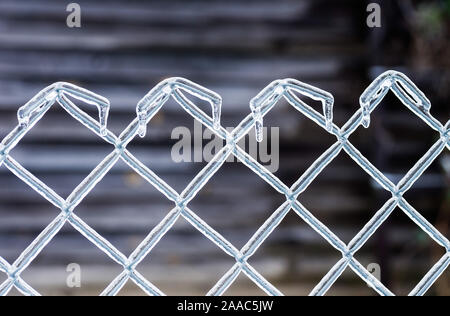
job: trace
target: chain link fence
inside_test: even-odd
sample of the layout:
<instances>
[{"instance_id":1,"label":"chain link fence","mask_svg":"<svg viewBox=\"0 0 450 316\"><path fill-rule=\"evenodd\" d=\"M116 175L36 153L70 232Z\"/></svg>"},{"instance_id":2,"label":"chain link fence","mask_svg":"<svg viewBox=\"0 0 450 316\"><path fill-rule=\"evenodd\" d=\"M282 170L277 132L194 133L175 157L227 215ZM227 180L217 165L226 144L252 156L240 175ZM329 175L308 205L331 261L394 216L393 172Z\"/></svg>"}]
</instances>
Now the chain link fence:
<instances>
[{"instance_id":1,"label":"chain link fence","mask_svg":"<svg viewBox=\"0 0 450 316\"><path fill-rule=\"evenodd\" d=\"M269 295L283 295L280 291L249 264L249 260L290 211L294 212L332 246L341 253L342 257L313 289L310 295L324 295L348 267L382 296L394 294L355 259L355 255L392 213L398 207L437 243L446 250L445 254L429 271L409 295L423 295L444 272L450 264L450 242L412 206L405 200L404 195L443 151L450 149L450 120L445 126L430 114L431 104L422 92L403 74L389 71L377 78L360 97L361 108L340 128L333 123L333 98L329 93L292 79L275 81L250 102L252 112L230 133L220 125L222 99L217 94L185 79L177 78L166 80L157 86L138 103L137 116L118 137L106 128L110 105L108 100L89 91L67 83L56 83L43 90L18 111L19 125L0 143L0 166L9 170L49 202L62 211L12 264L0 257L0 271L8 276L0 287L0 295L7 295L14 287L26 295L40 295L20 276L67 222L121 267L123 271L107 287L101 295L116 295L130 279L148 295L165 295L162 291L146 279L136 269L180 217L184 218L207 238L228 255L237 261L210 290L207 295L223 295L242 272ZM111 152L68 197L64 199L15 160L10 152L56 102L73 117L111 146ZM76 208L119 160L123 161L170 200L175 206L148 235L128 258L75 214ZM286 201L279 206L242 249L238 249L189 208L189 203L222 166L230 155L234 155L242 163L286 197ZM136 137L145 135L146 125L171 97L195 119L226 142L226 146L201 170L180 194L139 160L126 147ZM298 198L327 166L340 154L347 154L384 189L393 195L347 245L299 202ZM293 107L336 138L336 142L323 153L290 188L238 146L238 142L256 125L258 141L263 123L263 117L273 109L283 97ZM394 183L380 171L349 141L349 137L361 126L370 127L370 113L375 110L389 91L393 92L409 110L419 117L432 129L440 135L439 139L398 183ZM209 116L186 97L186 93L211 103L213 116ZM94 119L79 108L72 100L77 100L98 107L99 121ZM300 99L299 94L322 102L324 112L320 113Z\"/></svg>"}]
</instances>

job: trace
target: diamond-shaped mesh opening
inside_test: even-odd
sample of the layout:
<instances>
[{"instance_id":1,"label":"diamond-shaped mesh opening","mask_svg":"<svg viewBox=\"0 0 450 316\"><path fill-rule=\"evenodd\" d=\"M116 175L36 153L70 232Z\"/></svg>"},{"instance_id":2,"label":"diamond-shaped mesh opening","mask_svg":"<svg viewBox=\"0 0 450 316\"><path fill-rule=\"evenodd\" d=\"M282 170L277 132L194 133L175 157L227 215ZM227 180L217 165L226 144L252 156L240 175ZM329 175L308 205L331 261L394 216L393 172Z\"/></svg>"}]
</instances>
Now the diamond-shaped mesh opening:
<instances>
[{"instance_id":1,"label":"diamond-shaped mesh opening","mask_svg":"<svg viewBox=\"0 0 450 316\"><path fill-rule=\"evenodd\" d=\"M321 280L326 273L342 258L342 255L291 210L286 216L279 226L273 231L253 256L249 259L249 263L270 282L285 295L308 295Z\"/></svg>"},{"instance_id":2,"label":"diamond-shaped mesh opening","mask_svg":"<svg viewBox=\"0 0 450 316\"><path fill-rule=\"evenodd\" d=\"M374 263L380 265L381 279L382 283L398 295L407 296L433 266L436 263L432 256L434 252L440 259L445 253L445 249L441 247L407 216L397 207L393 212L362 248L356 253L355 257L359 260L364 267Z\"/></svg>"},{"instance_id":3,"label":"diamond-shaped mesh opening","mask_svg":"<svg viewBox=\"0 0 450 316\"><path fill-rule=\"evenodd\" d=\"M76 214L85 222L101 235L108 239L117 249L128 257L147 235L169 212L175 205L153 186L120 159L75 210Z\"/></svg>"},{"instance_id":4,"label":"diamond-shaped mesh opening","mask_svg":"<svg viewBox=\"0 0 450 316\"><path fill-rule=\"evenodd\" d=\"M200 122L196 120L171 98L147 125L147 134L144 139L136 136L127 147L130 152L176 190L180 192L190 183L195 176L208 162L205 158L204 150L208 150L208 144L214 141L203 135L210 135L206 128ZM211 115L211 107L204 113ZM195 100L197 106L200 103Z\"/></svg>"},{"instance_id":5,"label":"diamond-shaped mesh opening","mask_svg":"<svg viewBox=\"0 0 450 316\"><path fill-rule=\"evenodd\" d=\"M354 96L352 92L342 89L341 91L334 93L335 101L333 120L334 124L338 126L343 126L354 114L354 113L360 109L360 104L354 101ZM360 89L357 91L363 91L365 87L359 82L359 79L356 79L352 84L352 86L360 86ZM342 87L346 84L342 82L334 82L332 86L342 85Z\"/></svg>"},{"instance_id":6,"label":"diamond-shaped mesh opening","mask_svg":"<svg viewBox=\"0 0 450 316\"><path fill-rule=\"evenodd\" d=\"M379 296L377 292L375 291L362 279L350 268L347 268L337 280L325 295L328 296Z\"/></svg>"},{"instance_id":7,"label":"diamond-shaped mesh opening","mask_svg":"<svg viewBox=\"0 0 450 316\"><path fill-rule=\"evenodd\" d=\"M209 240L183 218L179 218L175 224L171 229L158 243L147 257L137 266L137 270L164 293L168 295L205 295L215 284L234 264L235 260Z\"/></svg>"},{"instance_id":8,"label":"diamond-shaped mesh opening","mask_svg":"<svg viewBox=\"0 0 450 316\"><path fill-rule=\"evenodd\" d=\"M372 178L366 173L345 153L340 153L317 177L299 197L298 201L304 205L308 210L324 224L328 227L343 241L347 243L354 237L375 214L386 202L391 196L387 191L375 189L372 184Z\"/></svg>"},{"instance_id":9,"label":"diamond-shaped mesh opening","mask_svg":"<svg viewBox=\"0 0 450 316\"><path fill-rule=\"evenodd\" d=\"M208 85L210 89L219 93L222 97L224 104L222 108L221 123L224 128L229 128L237 126L242 120L245 117L251 113L249 105L249 100L255 96L258 92L258 90L261 86L257 84L254 86L249 81L246 86L242 86L238 81L233 81L231 82L212 83ZM210 109L205 107L204 110L209 114Z\"/></svg>"},{"instance_id":10,"label":"diamond-shaped mesh opening","mask_svg":"<svg viewBox=\"0 0 450 316\"><path fill-rule=\"evenodd\" d=\"M206 185L188 205L196 214L239 249L247 242L256 231L266 220L282 203L286 201L285 197L279 193L260 177L240 162L226 162L208 182Z\"/></svg>"},{"instance_id":11,"label":"diamond-shaped mesh opening","mask_svg":"<svg viewBox=\"0 0 450 316\"><path fill-rule=\"evenodd\" d=\"M99 295L114 278L123 271L122 267L116 263L103 252L72 227L67 222L61 230L32 262L30 265L22 274L23 279L36 290L43 295L66 295L70 296L87 295ZM77 268L72 266L73 264L78 265L80 269L79 280L77 273ZM78 287L78 279L80 282Z\"/></svg>"},{"instance_id":12,"label":"diamond-shaped mesh opening","mask_svg":"<svg viewBox=\"0 0 450 316\"><path fill-rule=\"evenodd\" d=\"M30 172L61 196L65 198L81 183L102 160L115 149L113 145L107 143L72 117L57 104L54 104L41 120L31 129L11 152L11 156Z\"/></svg>"}]
</instances>

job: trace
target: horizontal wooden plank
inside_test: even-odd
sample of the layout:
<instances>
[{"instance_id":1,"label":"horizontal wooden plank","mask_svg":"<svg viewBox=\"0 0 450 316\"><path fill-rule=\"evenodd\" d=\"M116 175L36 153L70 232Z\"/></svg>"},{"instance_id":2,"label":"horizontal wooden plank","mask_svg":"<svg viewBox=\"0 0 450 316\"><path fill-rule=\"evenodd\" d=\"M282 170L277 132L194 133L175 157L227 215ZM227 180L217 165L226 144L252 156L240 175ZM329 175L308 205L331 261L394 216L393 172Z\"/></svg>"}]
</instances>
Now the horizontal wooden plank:
<instances>
[{"instance_id":1,"label":"horizontal wooden plank","mask_svg":"<svg viewBox=\"0 0 450 316\"><path fill-rule=\"evenodd\" d=\"M0 32L0 48L4 49L29 50L33 49L58 50L72 50L107 51L141 49L221 49L234 51L241 50L247 50L256 51L266 49L275 49L280 42L288 42L283 48L286 52L292 50L301 51L303 46L315 45L320 48L347 43L357 50L358 46L354 44L356 40L349 28L305 29L292 30L292 28L282 27L246 27L246 32L239 32L243 26L232 26L210 27L206 30L192 30L181 33L177 30L171 32L158 29L123 29L115 33L96 31L86 35L82 33L78 34L68 31L61 27L59 32L43 32L47 27L37 25L31 30L20 28L15 25L9 25L15 31ZM341 46L342 52L350 52L349 47ZM305 47L304 51L310 52L310 47ZM130 32L133 36L129 36Z\"/></svg>"},{"instance_id":2,"label":"horizontal wooden plank","mask_svg":"<svg viewBox=\"0 0 450 316\"><path fill-rule=\"evenodd\" d=\"M96 82L100 81L105 82L149 83L151 87L164 78L179 76L189 78L200 83L222 81L235 82L248 82L264 86L275 79L287 77L301 78L306 81L311 81L320 78L336 79L346 68L341 59L349 60L356 58L347 56L328 58L319 57L299 58L284 58L270 57L243 59L215 56L210 58L181 56L175 54L135 56L131 55L109 56L78 55L68 54L64 55L47 53L46 54L20 53L5 54L0 54L0 78L12 80L19 78L31 80L45 77L49 81L69 81L78 80Z\"/></svg>"},{"instance_id":3,"label":"horizontal wooden plank","mask_svg":"<svg viewBox=\"0 0 450 316\"><path fill-rule=\"evenodd\" d=\"M138 23L147 24L178 24L183 23L191 25L221 21L227 21L251 23L262 21L279 22L296 21L302 18L308 18L308 14L325 6L324 1L301 0L281 0L274 2L265 0L253 1L228 1L224 3L220 1L151 1L129 1L125 4L120 1L109 1L107 6L103 1L90 1L80 0L78 4L82 6L84 18L88 21L96 21L134 24ZM1 17L30 18L38 19L44 17L59 20L66 15L65 12L66 4L59 1L39 1L39 4L34 1L18 1L4 0L0 6ZM350 5L351 1L341 0L327 3L329 10L323 11L321 16L315 16L316 20L336 17L330 13L338 11L342 14L350 14L355 11L355 7Z\"/></svg>"}]
</instances>

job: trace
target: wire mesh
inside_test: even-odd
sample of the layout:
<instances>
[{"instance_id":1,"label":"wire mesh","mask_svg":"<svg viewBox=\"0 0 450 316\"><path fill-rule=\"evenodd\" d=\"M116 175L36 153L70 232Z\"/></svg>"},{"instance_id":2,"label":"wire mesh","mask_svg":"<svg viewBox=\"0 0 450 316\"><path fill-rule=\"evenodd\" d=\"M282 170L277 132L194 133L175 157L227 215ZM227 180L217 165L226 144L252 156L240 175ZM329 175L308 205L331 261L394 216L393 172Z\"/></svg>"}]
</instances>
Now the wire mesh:
<instances>
[{"instance_id":1,"label":"wire mesh","mask_svg":"<svg viewBox=\"0 0 450 316\"><path fill-rule=\"evenodd\" d=\"M450 242L412 206L405 200L404 195L444 150L450 148L450 121L444 126L430 114L431 104L422 92L403 74L389 71L377 78L362 95L360 100L361 108L340 128L333 123L333 96L327 92L292 79L276 80L250 102L252 112L230 133L220 125L221 105L220 96L186 79L174 78L162 82L146 95L137 105L137 116L118 137L106 128L110 105L108 100L89 91L66 83L56 83L43 90L18 111L19 125L0 143L0 165L5 167L54 206L62 211L20 255L12 265L0 257L0 270L9 277L0 286L0 295L7 295L14 287L23 294L36 296L40 294L22 279L22 274L67 222L124 269L100 295L116 295L130 279L149 295L161 296L165 294L138 272L136 268L181 216L228 255L237 261L210 290L207 295L223 295L242 272L269 295L283 295L280 291L249 264L249 260L290 211L295 213L331 245L342 254L342 258L333 266L312 291L309 295L324 295L347 268L351 269L380 295L395 295L355 259L355 255L392 213L398 207L438 244L446 249L446 253L428 272L409 295L424 295L450 264ZM100 163L65 200L15 160L10 152L56 102L73 117L115 149ZM173 208L128 257L121 252L74 213L76 208L120 159L174 203ZM127 149L127 145L137 136L144 136L147 124L171 97L195 119L226 141L226 145L194 178L181 193L177 192L148 167L141 162ZM238 249L188 207L189 203L222 166L231 154L287 198L286 201L275 210L242 249ZM342 152L348 155L383 188L393 195L347 245L299 202L298 198L327 166ZM236 144L255 126L260 140L263 117L272 110L282 98L304 115L336 138L336 142L325 151L304 173L290 188ZM360 126L369 127L371 115L389 91L393 92L404 105L440 135L439 139L396 185L371 163L348 139ZM213 116L207 115L185 96L186 92L211 103ZM72 98L98 107L99 121L95 120L75 105ZM298 93L323 102L323 114L312 108L298 97Z\"/></svg>"}]
</instances>

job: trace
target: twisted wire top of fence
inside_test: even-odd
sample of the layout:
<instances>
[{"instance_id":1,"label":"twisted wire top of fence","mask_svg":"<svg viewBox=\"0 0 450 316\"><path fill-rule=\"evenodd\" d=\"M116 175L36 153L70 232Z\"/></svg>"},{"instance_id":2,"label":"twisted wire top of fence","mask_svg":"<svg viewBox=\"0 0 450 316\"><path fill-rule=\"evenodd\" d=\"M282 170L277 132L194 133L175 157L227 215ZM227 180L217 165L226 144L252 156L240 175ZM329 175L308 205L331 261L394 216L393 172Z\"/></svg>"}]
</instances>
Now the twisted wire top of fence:
<instances>
[{"instance_id":1,"label":"twisted wire top of fence","mask_svg":"<svg viewBox=\"0 0 450 316\"><path fill-rule=\"evenodd\" d=\"M269 295L283 295L280 291L252 267L248 261L291 210L310 226L331 245L342 254L342 258L333 266L312 291L310 295L324 295L347 268L351 269L381 295L394 294L357 261L355 255L397 207L407 215L438 244L446 250L445 254L429 271L409 295L424 295L450 264L450 242L405 199L404 195L439 155L446 149L450 149L450 121L443 125L430 114L431 103L409 78L398 72L388 71L376 79L360 97L361 108L340 128L333 123L334 97L327 92L292 79L277 80L264 89L250 103L251 113L230 133L220 125L222 101L219 95L186 79L174 78L163 81L147 94L137 105L137 116L118 137L106 128L110 106L109 101L103 97L68 83L55 83L39 93L18 111L19 125L0 143L0 163L52 204L62 211L12 264L0 257L0 271L9 276L0 286L0 295L7 295L14 286L24 295L40 295L20 276L67 222L71 225L115 262L123 267L123 271L107 287L101 295L116 295L130 279L149 295L165 295L162 291L142 276L136 268L181 216L236 262L210 290L207 295L222 295L242 272ZM15 160L11 155L11 151L56 102L73 117L106 142L112 145L112 151L65 200ZM174 207L128 257L122 253L75 214L75 209L120 159L174 203ZM127 149L127 145L137 136L145 136L146 126L171 96L183 109L217 136L226 141L226 145L194 178L180 194L139 160ZM268 183L278 192L286 196L286 201L279 206L246 244L239 250L188 207L189 203L221 167L231 154ZM348 155L383 188L392 195L352 240L346 244L299 202L298 198L316 178L343 150ZM290 188L236 144L255 126L258 141L262 140L263 119L283 97L297 110L336 138L336 142L317 159ZM440 135L439 139L396 185L372 164L349 140L349 136L360 126L369 127L371 115L389 91L393 92L409 110L419 117L432 129ZM209 102L212 108L212 116L207 115L187 97L186 93ZM98 121L79 108L72 100L77 100L97 107L99 112ZM318 112L299 98L298 93L323 103L323 113Z\"/></svg>"}]
</instances>

